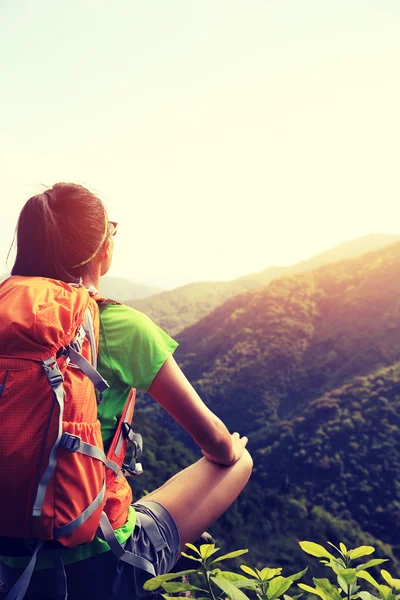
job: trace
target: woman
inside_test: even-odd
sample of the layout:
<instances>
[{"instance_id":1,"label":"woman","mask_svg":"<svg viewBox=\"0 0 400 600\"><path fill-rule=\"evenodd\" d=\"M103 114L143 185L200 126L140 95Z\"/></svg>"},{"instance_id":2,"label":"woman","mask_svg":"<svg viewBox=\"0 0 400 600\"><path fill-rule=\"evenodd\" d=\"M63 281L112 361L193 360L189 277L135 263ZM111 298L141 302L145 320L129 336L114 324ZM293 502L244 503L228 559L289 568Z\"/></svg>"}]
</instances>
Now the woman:
<instances>
[{"instance_id":1,"label":"woman","mask_svg":"<svg viewBox=\"0 0 400 600\"><path fill-rule=\"evenodd\" d=\"M110 442L116 422L132 387L148 392L192 437L202 451L203 458L167 481L164 485L130 507L130 489L124 477L117 480L124 491L109 500L115 502L113 527L117 538L130 551L145 557L153 563L157 575L172 569L186 543L195 541L233 502L247 483L252 469L252 460L246 448L247 438L236 433L230 434L224 424L207 408L171 356L178 344L141 313L123 305L107 304L100 311L100 332L98 370L111 386L104 393L98 412L105 447ZM100 290L100 278L108 272L112 261L116 224L109 221L103 203L86 188L75 184L59 183L45 192L28 200L21 212L17 227L17 254L11 275L37 276L61 280L67 283L82 283L88 288ZM146 572L116 559L103 539L95 538L94 542L60 551L67 573L69 598L108 598L112 597L127 598L143 595L143 583L149 576ZM52 548L41 551L26 598L52 598L56 575L52 560ZM8 590L18 578L27 561L25 557L0 556L0 580ZM150 532L155 526L162 543L158 544Z\"/></svg>"}]
</instances>

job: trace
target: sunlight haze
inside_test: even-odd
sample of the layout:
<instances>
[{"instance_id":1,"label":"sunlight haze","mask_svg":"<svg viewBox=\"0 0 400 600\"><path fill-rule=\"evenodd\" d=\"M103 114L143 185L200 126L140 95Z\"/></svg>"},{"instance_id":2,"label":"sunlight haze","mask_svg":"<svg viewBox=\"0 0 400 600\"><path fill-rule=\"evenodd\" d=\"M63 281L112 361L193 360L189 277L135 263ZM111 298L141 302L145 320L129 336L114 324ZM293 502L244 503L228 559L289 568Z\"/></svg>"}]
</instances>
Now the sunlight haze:
<instances>
[{"instance_id":1,"label":"sunlight haze","mask_svg":"<svg viewBox=\"0 0 400 600\"><path fill-rule=\"evenodd\" d=\"M400 137L400 5L392 0L304 0L201 0L91 1L7 0L0 7L0 65L2 198L1 273L12 238L19 210L30 196L58 181L72 181L89 186L105 201L111 218L120 222L111 274L167 288L191 282L230 279L272 266L293 264L347 240L374 233L400 233L399 181Z\"/></svg>"}]
</instances>

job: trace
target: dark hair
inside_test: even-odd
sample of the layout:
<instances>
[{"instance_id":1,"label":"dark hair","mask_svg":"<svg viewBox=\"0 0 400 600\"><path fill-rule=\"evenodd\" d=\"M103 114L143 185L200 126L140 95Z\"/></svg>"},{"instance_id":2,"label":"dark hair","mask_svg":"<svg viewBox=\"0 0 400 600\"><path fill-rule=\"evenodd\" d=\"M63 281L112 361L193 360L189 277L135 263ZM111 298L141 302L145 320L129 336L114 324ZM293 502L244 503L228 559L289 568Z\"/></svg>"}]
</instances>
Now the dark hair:
<instances>
[{"instance_id":1,"label":"dark hair","mask_svg":"<svg viewBox=\"0 0 400 600\"><path fill-rule=\"evenodd\" d=\"M79 282L81 277L88 271L90 261L100 248L105 239L108 220L104 205L99 198L83 186L69 183L58 183L43 193L30 198L23 207L18 220L16 232L17 244L17 256L11 272L12 275L39 276L62 280L68 283Z\"/></svg>"}]
</instances>

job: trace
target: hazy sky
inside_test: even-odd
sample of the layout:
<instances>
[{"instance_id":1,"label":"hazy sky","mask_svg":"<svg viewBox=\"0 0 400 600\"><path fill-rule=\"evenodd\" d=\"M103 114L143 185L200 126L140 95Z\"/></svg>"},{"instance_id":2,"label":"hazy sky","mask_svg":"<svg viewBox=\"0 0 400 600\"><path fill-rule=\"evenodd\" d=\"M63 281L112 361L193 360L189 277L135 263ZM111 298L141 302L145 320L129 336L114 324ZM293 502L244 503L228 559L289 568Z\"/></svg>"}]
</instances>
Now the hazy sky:
<instances>
[{"instance_id":1,"label":"hazy sky","mask_svg":"<svg viewBox=\"0 0 400 600\"><path fill-rule=\"evenodd\" d=\"M26 199L46 185L62 180L84 183L105 199L112 218L121 222L111 274L127 276L141 282L153 282L165 287L201 280L228 279L276 264L292 264L346 240L374 232L400 233L400 33L400 3L396 0L97 0L2 0L0 7L0 65L1 132L0 159L2 178L0 259L5 259L19 210Z\"/></svg>"}]
</instances>

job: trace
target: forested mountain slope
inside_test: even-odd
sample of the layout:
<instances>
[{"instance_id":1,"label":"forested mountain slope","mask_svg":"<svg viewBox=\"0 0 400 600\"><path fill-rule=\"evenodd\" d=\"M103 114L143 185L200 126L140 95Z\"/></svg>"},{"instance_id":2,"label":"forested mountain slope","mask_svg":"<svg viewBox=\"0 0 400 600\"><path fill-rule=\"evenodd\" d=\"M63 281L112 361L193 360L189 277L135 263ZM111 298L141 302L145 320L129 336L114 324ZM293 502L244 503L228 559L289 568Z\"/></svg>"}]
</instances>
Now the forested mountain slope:
<instances>
[{"instance_id":1,"label":"forested mountain slope","mask_svg":"<svg viewBox=\"0 0 400 600\"><path fill-rule=\"evenodd\" d=\"M399 552L400 524L400 361L393 366L380 369L370 376L354 378L351 383L329 392L310 402L297 412L295 417L266 428L258 437L256 443L260 449L256 452L257 471L256 478L262 486L274 489L284 485L286 491L299 497L307 497L310 503L322 506L332 514L345 518L355 519L361 527L382 540L396 545Z\"/></svg>"},{"instance_id":2,"label":"forested mountain slope","mask_svg":"<svg viewBox=\"0 0 400 600\"><path fill-rule=\"evenodd\" d=\"M276 280L267 287L232 298L198 323L179 334L177 357L188 377L211 408L224 419L230 428L249 435L251 448L255 455L255 469L253 477L265 502L271 492L304 503L310 511L317 505L331 516L348 522L349 532L358 528L391 545L396 555L400 557L400 407L400 242L386 248L352 259L317 269L310 273Z\"/></svg>"},{"instance_id":3,"label":"forested mountain slope","mask_svg":"<svg viewBox=\"0 0 400 600\"><path fill-rule=\"evenodd\" d=\"M232 298L195 325L187 329L178 336L179 346L176 355L190 380L195 383L203 397L234 427L247 426L253 431L278 418L286 418L324 391L338 387L356 375L365 375L382 366L388 366L400 360L400 242L361 257L320 268L310 273L274 281L267 287Z\"/></svg>"},{"instance_id":4,"label":"forested mountain slope","mask_svg":"<svg viewBox=\"0 0 400 600\"><path fill-rule=\"evenodd\" d=\"M326 571L315 560L309 564L298 544L299 539L309 539L325 545L327 539L337 544L342 540L349 548L364 544L376 546L378 557L390 557L392 570L396 572L400 567L400 563L395 554L396 549L389 544L384 544L376 537L367 532L369 528L362 528L350 514L342 510L342 518L335 517L322 505L323 497L320 506L314 504L306 486L294 488L295 483L286 486L287 474L283 485L280 476L268 483L272 487L268 490L257 468L247 487L236 502L210 529L223 551L249 547L249 553L246 557L248 564L261 566L283 566L287 572L296 572L307 566L311 567L310 576L326 577ZM136 501L145 493L161 485L172 475L194 461L200 455L199 450L194 454L175 439L165 427L160 427L153 422L151 411L142 406L139 400L134 419L134 429L142 434L144 439L143 476L130 478ZM280 452L285 450L275 444L280 440L277 434L271 441L271 453L269 458L255 454L256 466L262 461L273 460L281 461ZM286 463L282 462L282 473L288 473ZM296 498L290 494L289 486L298 493Z\"/></svg>"},{"instance_id":5,"label":"forested mountain slope","mask_svg":"<svg viewBox=\"0 0 400 600\"><path fill-rule=\"evenodd\" d=\"M175 335L187 327L195 323L230 298L242 293L266 286L272 281L284 276L306 272L321 266L345 259L362 255L363 253L387 246L400 239L400 236L380 234L373 234L359 239L346 242L321 254L291 266L284 267L272 266L260 272L241 277L232 281L216 282L194 283L155 295L149 298L128 302L128 304L144 312L171 335Z\"/></svg>"}]
</instances>

